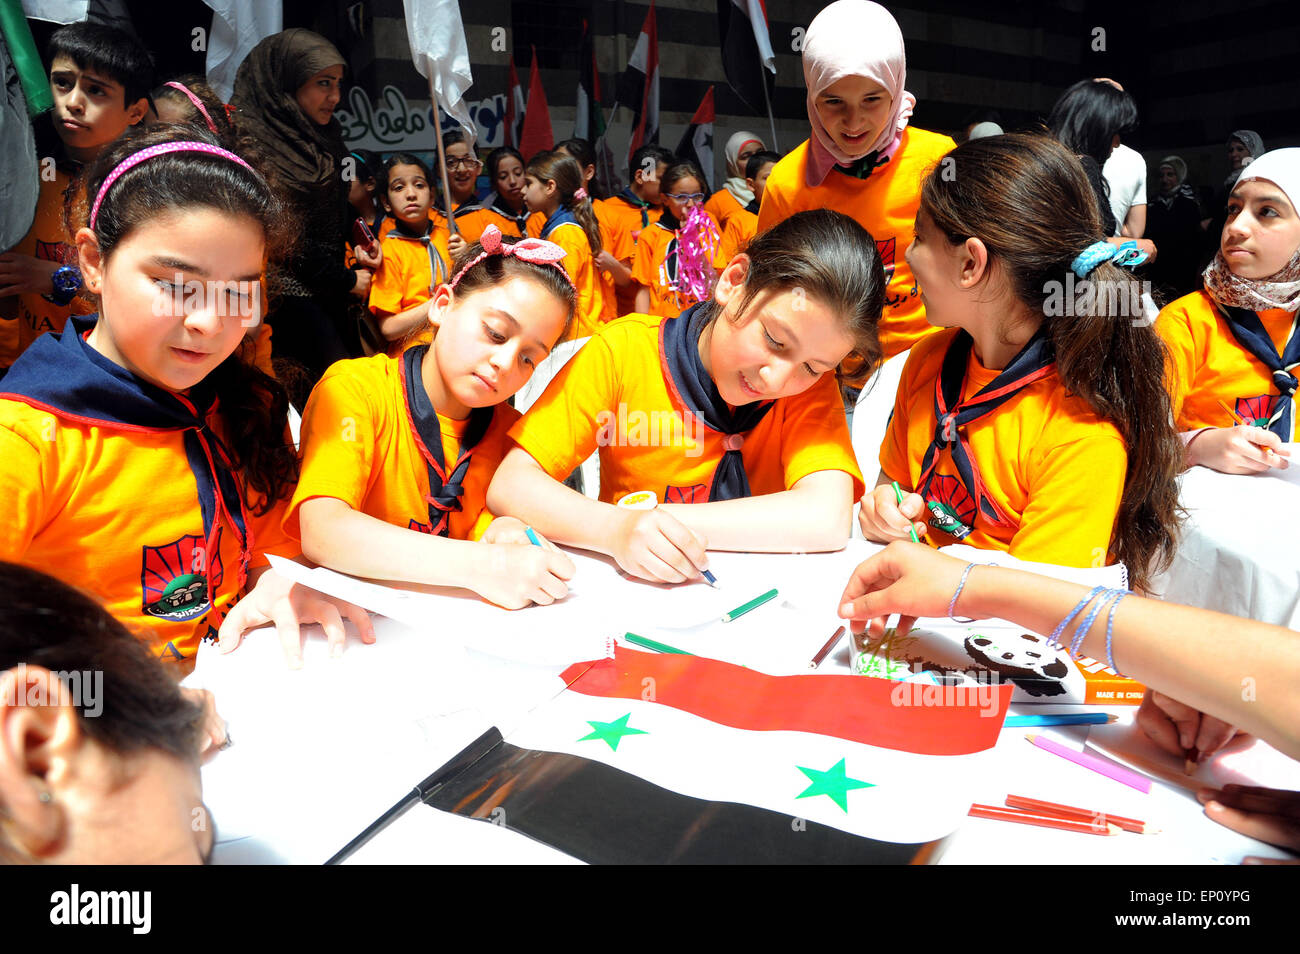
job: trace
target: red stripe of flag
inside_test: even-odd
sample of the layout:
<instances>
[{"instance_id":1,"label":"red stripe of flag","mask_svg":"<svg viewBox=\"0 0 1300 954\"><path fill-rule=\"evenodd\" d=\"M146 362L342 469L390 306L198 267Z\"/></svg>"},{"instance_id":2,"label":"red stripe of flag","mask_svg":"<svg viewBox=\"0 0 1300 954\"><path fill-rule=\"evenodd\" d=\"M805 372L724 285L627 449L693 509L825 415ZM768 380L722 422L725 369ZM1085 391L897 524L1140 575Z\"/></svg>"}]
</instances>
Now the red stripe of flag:
<instances>
[{"instance_id":1,"label":"red stripe of flag","mask_svg":"<svg viewBox=\"0 0 1300 954\"><path fill-rule=\"evenodd\" d=\"M617 647L615 658L572 665L561 675L570 689L587 695L645 701L648 689L654 693L651 700L733 728L758 731L798 731L836 737L869 745L927 755L963 755L994 747L1013 691L1011 685L971 687L960 693L954 688L898 682L857 675L809 675L773 676L704 657L645 653ZM955 701L944 705L917 705L926 689ZM978 699L988 701L995 692L996 708L986 713ZM915 704L905 706L894 703L896 691Z\"/></svg>"}]
</instances>

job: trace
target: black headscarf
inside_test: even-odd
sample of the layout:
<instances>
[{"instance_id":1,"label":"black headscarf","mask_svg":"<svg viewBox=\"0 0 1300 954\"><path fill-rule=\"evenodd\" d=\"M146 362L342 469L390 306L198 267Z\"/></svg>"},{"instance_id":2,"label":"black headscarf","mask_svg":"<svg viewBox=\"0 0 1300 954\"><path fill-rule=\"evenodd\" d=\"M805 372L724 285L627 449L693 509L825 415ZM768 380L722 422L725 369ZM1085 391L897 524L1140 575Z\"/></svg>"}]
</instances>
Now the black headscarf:
<instances>
[{"instance_id":1,"label":"black headscarf","mask_svg":"<svg viewBox=\"0 0 1300 954\"><path fill-rule=\"evenodd\" d=\"M346 153L340 123L334 118L321 127L303 112L296 99L297 90L320 71L346 63L337 49L325 38L306 29L290 29L266 38L257 44L238 68L232 100L237 110L241 137L254 141L270 172L286 187L305 194L335 187L338 181L337 172Z\"/></svg>"}]
</instances>

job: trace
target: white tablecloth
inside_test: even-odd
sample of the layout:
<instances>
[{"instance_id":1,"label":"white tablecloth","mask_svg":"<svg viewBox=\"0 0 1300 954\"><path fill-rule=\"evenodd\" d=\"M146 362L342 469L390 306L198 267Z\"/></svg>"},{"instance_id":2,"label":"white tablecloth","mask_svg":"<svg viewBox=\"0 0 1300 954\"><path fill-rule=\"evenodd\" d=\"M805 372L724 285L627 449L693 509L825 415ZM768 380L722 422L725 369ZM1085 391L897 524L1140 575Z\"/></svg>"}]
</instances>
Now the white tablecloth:
<instances>
[{"instance_id":1,"label":"white tablecloth","mask_svg":"<svg viewBox=\"0 0 1300 954\"><path fill-rule=\"evenodd\" d=\"M1295 542L1295 529L1300 520L1300 458L1288 470L1262 475L1227 475L1201 467L1192 468L1180 477L1182 502L1188 513L1177 554L1169 570L1156 580L1152 590L1168 600L1300 629L1300 551Z\"/></svg>"}]
</instances>

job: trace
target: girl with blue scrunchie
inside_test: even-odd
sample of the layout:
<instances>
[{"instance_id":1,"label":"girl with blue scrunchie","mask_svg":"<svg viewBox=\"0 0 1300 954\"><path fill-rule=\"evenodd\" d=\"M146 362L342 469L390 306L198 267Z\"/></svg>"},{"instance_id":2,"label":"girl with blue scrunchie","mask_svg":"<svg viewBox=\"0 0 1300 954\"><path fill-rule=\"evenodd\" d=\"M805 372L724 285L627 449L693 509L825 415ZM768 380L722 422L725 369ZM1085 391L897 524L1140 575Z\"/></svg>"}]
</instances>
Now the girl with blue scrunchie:
<instances>
[{"instance_id":1,"label":"girl with blue scrunchie","mask_svg":"<svg viewBox=\"0 0 1300 954\"><path fill-rule=\"evenodd\" d=\"M1177 518L1177 473L1182 461L1164 382L1165 350L1142 313L1139 284L1128 267L1142 261L1141 251L1107 244L1091 189L1073 154L1050 137L1016 134L969 141L948 154L924 182L913 242L906 252L930 323L949 330L924 338L909 352L881 453L878 485L862 499L859 522L866 539L882 543L922 534L937 546L958 541L1033 561L1084 567L1124 561L1138 589L1172 556Z\"/></svg>"}]
</instances>

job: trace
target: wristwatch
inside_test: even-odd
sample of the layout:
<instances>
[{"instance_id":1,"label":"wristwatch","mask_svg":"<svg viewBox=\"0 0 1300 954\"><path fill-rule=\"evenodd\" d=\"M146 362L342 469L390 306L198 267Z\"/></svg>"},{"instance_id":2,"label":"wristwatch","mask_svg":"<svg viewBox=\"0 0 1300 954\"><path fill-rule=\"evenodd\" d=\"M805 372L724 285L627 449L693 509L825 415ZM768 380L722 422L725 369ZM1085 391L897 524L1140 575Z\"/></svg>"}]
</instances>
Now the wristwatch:
<instances>
[{"instance_id":1,"label":"wristwatch","mask_svg":"<svg viewBox=\"0 0 1300 954\"><path fill-rule=\"evenodd\" d=\"M82 277L78 267L70 265L62 265L52 275L53 293L44 295L45 299L59 306L67 306L82 288Z\"/></svg>"}]
</instances>

